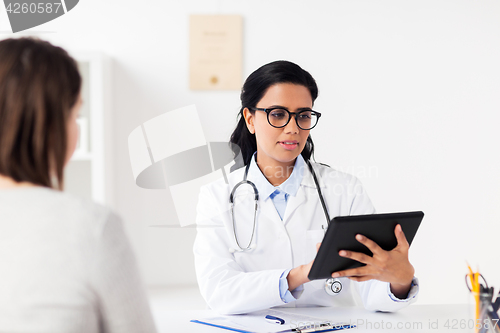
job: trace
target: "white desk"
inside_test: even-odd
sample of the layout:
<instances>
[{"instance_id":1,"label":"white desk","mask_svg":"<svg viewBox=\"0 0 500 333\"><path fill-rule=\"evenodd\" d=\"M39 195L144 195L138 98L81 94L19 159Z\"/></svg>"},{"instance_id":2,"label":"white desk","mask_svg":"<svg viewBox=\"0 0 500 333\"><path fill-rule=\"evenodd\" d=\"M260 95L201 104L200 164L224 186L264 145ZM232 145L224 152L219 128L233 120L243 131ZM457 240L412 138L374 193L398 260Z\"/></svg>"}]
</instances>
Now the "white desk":
<instances>
[{"instance_id":1,"label":"white desk","mask_svg":"<svg viewBox=\"0 0 500 333\"><path fill-rule=\"evenodd\" d=\"M473 309L467 305L422 305L414 304L409 307L394 313L375 313L367 311L362 308L323 308L319 307L311 308L285 308L277 310L293 313L298 313L328 319L334 322L351 322L357 325L356 328L343 331L356 333L371 332L447 332L451 333L474 332L474 328L460 327L461 323L467 325L473 325ZM218 315L211 310L172 310L153 305L153 312L159 333L170 332L224 333L229 331L195 323L190 323L190 320ZM289 328L284 326L283 330Z\"/></svg>"}]
</instances>

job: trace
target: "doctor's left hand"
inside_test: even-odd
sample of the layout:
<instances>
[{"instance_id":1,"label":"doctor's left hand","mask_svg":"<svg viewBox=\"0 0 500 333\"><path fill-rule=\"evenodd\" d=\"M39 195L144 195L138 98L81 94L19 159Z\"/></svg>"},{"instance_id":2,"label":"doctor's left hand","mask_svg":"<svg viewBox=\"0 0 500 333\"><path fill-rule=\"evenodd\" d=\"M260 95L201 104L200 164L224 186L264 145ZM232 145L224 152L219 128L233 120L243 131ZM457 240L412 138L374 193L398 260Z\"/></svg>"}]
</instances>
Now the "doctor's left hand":
<instances>
[{"instance_id":1,"label":"doctor's left hand","mask_svg":"<svg viewBox=\"0 0 500 333\"><path fill-rule=\"evenodd\" d=\"M357 281L365 281L374 279L390 283L392 293L397 297L401 299L405 299L410 289L414 274L414 269L408 258L409 245L403 232L399 223L395 229L395 234L398 244L392 251L385 251L373 241L362 235L356 235L356 239L365 246L373 253L373 257L357 252L342 250L339 253L340 256L352 259L367 265L365 266L332 273L332 277L347 277L352 280Z\"/></svg>"}]
</instances>

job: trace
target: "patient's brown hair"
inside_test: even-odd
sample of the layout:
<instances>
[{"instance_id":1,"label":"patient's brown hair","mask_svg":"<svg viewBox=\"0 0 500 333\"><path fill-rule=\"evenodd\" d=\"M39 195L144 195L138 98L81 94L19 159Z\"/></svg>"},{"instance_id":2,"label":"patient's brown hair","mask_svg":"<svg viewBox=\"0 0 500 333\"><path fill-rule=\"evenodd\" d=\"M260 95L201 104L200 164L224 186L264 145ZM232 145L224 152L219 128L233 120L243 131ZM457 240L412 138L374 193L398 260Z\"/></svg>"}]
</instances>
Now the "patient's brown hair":
<instances>
[{"instance_id":1,"label":"patient's brown hair","mask_svg":"<svg viewBox=\"0 0 500 333\"><path fill-rule=\"evenodd\" d=\"M67 125L71 110L77 101L81 86L81 79L76 62L66 51L47 42L31 38L0 40L0 174L11 178L18 182L26 181L40 186L63 189L63 171L67 150ZM57 182L57 187L53 181L54 177Z\"/></svg>"}]
</instances>

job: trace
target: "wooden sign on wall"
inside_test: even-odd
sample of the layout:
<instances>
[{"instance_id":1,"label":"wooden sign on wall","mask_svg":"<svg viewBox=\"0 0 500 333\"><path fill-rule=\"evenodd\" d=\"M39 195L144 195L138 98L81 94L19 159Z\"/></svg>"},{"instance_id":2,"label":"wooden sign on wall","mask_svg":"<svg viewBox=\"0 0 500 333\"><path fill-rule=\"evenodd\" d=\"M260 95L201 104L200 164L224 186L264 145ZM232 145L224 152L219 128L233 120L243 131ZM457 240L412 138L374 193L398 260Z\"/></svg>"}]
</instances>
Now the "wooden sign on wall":
<instances>
[{"instance_id":1,"label":"wooden sign on wall","mask_svg":"<svg viewBox=\"0 0 500 333\"><path fill-rule=\"evenodd\" d=\"M238 15L190 15L190 89L195 90L240 90L242 85L242 17Z\"/></svg>"}]
</instances>

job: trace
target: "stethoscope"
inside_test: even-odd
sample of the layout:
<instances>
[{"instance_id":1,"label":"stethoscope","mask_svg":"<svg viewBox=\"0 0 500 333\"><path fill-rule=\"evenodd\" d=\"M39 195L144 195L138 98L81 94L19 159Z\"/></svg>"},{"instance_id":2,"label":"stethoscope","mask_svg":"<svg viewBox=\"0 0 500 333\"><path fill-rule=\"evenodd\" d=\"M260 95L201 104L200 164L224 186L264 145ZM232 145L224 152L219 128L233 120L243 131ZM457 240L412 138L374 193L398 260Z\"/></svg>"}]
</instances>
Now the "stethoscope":
<instances>
[{"instance_id":1,"label":"stethoscope","mask_svg":"<svg viewBox=\"0 0 500 333\"><path fill-rule=\"evenodd\" d=\"M258 203L259 195L258 190L255 184L247 179L249 168L251 163L249 162L245 169L243 180L236 184L231 191L229 199L231 206L231 214L234 236L238 249L230 248L229 253L240 252L244 252L252 250L256 248L256 245L253 240L255 234L256 218L258 207ZM237 236L234 215L234 199L236 190L241 186L246 184L252 187L254 194L254 202L255 200L253 223L252 234L249 242L246 247L242 247L239 242ZM314 180L327 223L328 227L330 223L330 219L322 193L319 184L317 177L309 160L305 160ZM325 281L324 288L327 294L332 295L332 296L338 294L342 289L342 284L338 278L330 278ZM325 233L326 231L323 224L322 226Z\"/></svg>"}]
</instances>

